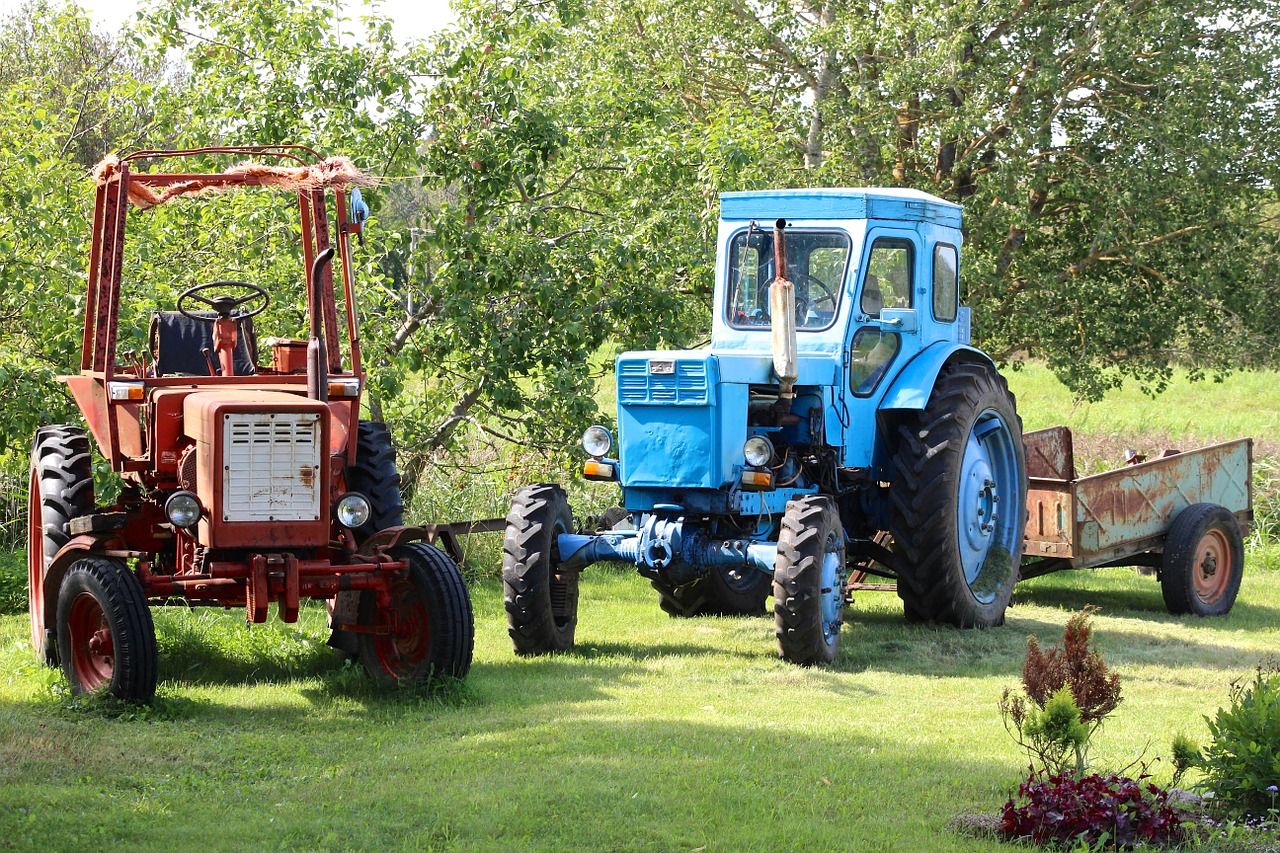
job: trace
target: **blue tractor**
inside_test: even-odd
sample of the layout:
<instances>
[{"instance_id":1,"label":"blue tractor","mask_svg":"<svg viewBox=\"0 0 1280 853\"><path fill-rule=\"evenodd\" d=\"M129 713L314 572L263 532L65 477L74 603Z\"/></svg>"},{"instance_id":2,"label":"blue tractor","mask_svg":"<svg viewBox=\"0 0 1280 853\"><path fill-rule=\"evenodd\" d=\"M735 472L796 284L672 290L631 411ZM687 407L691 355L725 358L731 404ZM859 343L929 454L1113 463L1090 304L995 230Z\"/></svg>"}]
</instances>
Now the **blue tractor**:
<instances>
[{"instance_id":1,"label":"blue tractor","mask_svg":"<svg viewBox=\"0 0 1280 853\"><path fill-rule=\"evenodd\" d=\"M961 207L925 193L902 189L815 189L723 193L711 344L698 350L629 352L617 358L618 442L605 427L593 426L584 433L585 477L620 483L622 508L610 514L608 529L578 532L564 490L551 483L525 487L515 495L504 539L503 581L510 636L518 654L533 655L567 649L575 640L579 572L596 561L625 562L651 580L666 611L674 615L762 613L772 593L779 655L800 665L830 663L836 656L850 578L876 574L894 579L908 619L982 628L1002 624L1022 558L1028 483L1021 422L1006 383L988 356L970 345L970 309L959 305Z\"/></svg>"}]
</instances>

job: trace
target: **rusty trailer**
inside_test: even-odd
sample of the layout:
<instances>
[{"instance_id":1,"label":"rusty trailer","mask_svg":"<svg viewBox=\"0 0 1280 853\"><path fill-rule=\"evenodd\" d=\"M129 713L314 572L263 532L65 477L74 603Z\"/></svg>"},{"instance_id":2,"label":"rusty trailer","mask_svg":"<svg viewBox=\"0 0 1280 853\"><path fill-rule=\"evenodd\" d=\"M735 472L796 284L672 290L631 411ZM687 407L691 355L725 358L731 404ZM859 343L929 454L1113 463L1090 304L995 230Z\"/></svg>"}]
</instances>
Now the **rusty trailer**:
<instances>
[{"instance_id":1,"label":"rusty trailer","mask_svg":"<svg viewBox=\"0 0 1280 853\"><path fill-rule=\"evenodd\" d=\"M1065 569L1135 566L1154 568L1159 577L1165 602L1170 612L1220 616L1230 610L1239 588L1243 563L1243 538L1252 519L1252 439L1244 438L1185 452L1171 451L1150 461L1137 456L1122 468L1077 478L1070 429L1055 427L1024 434L1029 478L1025 554L1019 577L1024 580Z\"/></svg>"}]
</instances>

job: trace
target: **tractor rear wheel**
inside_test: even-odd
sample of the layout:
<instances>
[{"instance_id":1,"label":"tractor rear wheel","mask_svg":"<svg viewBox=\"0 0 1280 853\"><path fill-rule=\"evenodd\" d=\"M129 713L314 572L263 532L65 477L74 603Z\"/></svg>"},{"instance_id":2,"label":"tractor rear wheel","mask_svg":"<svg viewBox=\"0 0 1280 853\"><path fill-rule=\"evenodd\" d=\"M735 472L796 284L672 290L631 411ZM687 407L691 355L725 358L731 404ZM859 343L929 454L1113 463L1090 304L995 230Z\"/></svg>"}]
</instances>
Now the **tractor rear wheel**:
<instances>
[{"instance_id":1,"label":"tractor rear wheel","mask_svg":"<svg viewBox=\"0 0 1280 853\"><path fill-rule=\"evenodd\" d=\"M62 581L57 607L58 645L63 668L74 694L94 693L104 689L120 700L147 704L154 696L158 675L158 656L155 632L146 597L140 582L120 559L90 556L72 563Z\"/></svg>"},{"instance_id":2,"label":"tractor rear wheel","mask_svg":"<svg viewBox=\"0 0 1280 853\"><path fill-rule=\"evenodd\" d=\"M464 678L471 664L474 644L474 622L470 599L459 568L449 555L433 546L422 543L412 543L389 550L390 557L409 563L404 573L392 581L391 593L392 603L388 609L378 609L376 590L366 590L361 593L359 606L360 624L372 627L374 633L360 633L358 643L359 658L375 680L384 685L427 682L441 677Z\"/></svg>"},{"instance_id":3,"label":"tractor rear wheel","mask_svg":"<svg viewBox=\"0 0 1280 853\"><path fill-rule=\"evenodd\" d=\"M1198 503L1187 507L1176 516L1167 534L1160 575L1163 598L1169 612L1176 615L1189 613L1200 616L1225 616L1233 606L1241 584L1243 564L1243 537L1235 516L1223 506L1207 503Z\"/></svg>"},{"instance_id":4,"label":"tractor rear wheel","mask_svg":"<svg viewBox=\"0 0 1280 853\"><path fill-rule=\"evenodd\" d=\"M515 652L521 655L538 655L573 647L577 616L579 572L573 571L561 572L557 536L574 530L573 517L566 495L558 485L543 484L522 488L514 497L506 528L502 571L505 609Z\"/></svg>"},{"instance_id":5,"label":"tractor rear wheel","mask_svg":"<svg viewBox=\"0 0 1280 853\"><path fill-rule=\"evenodd\" d=\"M989 363L951 362L943 367L924 410L909 413L899 428L890 496L892 503L891 532L905 559L896 584L908 620L945 622L960 627L988 627L1002 624L1018 575L1023 548L1027 480L1021 421L1006 382Z\"/></svg>"},{"instance_id":6,"label":"tractor rear wheel","mask_svg":"<svg viewBox=\"0 0 1280 853\"><path fill-rule=\"evenodd\" d=\"M31 455L29 485L27 550L31 643L39 660L52 668L58 666L58 648L55 630L48 624L44 589L45 576L55 554L70 539L69 524L71 519L91 512L94 507L92 464L88 439L82 428L62 425L44 427L37 431Z\"/></svg>"},{"instance_id":7,"label":"tractor rear wheel","mask_svg":"<svg viewBox=\"0 0 1280 853\"><path fill-rule=\"evenodd\" d=\"M732 569L725 567L712 567L705 575L687 584L672 586L655 580L650 583L659 594L659 603L662 609L673 617L690 617L704 615L732 616L741 615L758 615L764 613L766 600L771 591L772 582L768 574L752 569Z\"/></svg>"},{"instance_id":8,"label":"tractor rear wheel","mask_svg":"<svg viewBox=\"0 0 1280 853\"><path fill-rule=\"evenodd\" d=\"M347 485L350 490L363 494L369 500L371 511L368 520L354 531L357 543L362 543L376 532L403 524L403 501L400 488L401 482L397 469L395 452L389 429L385 423L361 420L358 424L356 458L347 470Z\"/></svg>"},{"instance_id":9,"label":"tractor rear wheel","mask_svg":"<svg viewBox=\"0 0 1280 853\"><path fill-rule=\"evenodd\" d=\"M788 502L779 539L773 579L775 623L780 657L793 663L804 665L831 663L836 657L846 598L845 575L845 538L834 501L824 496L809 496Z\"/></svg>"}]
</instances>

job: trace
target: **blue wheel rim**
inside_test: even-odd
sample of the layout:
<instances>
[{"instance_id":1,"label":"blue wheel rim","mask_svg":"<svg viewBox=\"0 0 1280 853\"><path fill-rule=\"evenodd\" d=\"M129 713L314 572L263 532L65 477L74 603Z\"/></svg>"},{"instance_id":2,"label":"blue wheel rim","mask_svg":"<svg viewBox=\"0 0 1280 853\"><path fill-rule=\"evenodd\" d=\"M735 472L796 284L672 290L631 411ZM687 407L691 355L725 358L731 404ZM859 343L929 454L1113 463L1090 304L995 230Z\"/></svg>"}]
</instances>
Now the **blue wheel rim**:
<instances>
[{"instance_id":1,"label":"blue wheel rim","mask_svg":"<svg viewBox=\"0 0 1280 853\"><path fill-rule=\"evenodd\" d=\"M1002 416L991 408L978 415L966 441L961 466L957 511L957 543L966 583L975 599L984 604L995 601L1015 568L1012 564L1019 527L1016 516L1024 502L1018 470L1018 457L1012 433Z\"/></svg>"},{"instance_id":2,"label":"blue wheel rim","mask_svg":"<svg viewBox=\"0 0 1280 853\"><path fill-rule=\"evenodd\" d=\"M841 628L845 594L844 585L844 567L842 535L835 529L828 531L823 551L820 586L820 614L824 641L828 645L835 644Z\"/></svg>"}]
</instances>

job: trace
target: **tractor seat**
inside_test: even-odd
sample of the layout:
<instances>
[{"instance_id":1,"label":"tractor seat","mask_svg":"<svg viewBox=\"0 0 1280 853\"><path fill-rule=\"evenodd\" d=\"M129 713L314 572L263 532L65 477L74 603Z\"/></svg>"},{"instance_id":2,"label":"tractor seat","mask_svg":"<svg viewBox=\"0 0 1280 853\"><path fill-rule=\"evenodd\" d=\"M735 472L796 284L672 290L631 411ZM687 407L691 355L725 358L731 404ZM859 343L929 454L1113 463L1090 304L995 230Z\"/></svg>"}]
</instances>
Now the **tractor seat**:
<instances>
[{"instance_id":1,"label":"tractor seat","mask_svg":"<svg viewBox=\"0 0 1280 853\"><path fill-rule=\"evenodd\" d=\"M177 311L157 311L152 314L149 330L149 346L156 365L155 376L178 375L209 376L209 366L202 349L208 348L211 360L217 365L217 355L213 346L214 312L192 312L199 316L209 318L209 322L192 319ZM257 343L251 317L237 317L237 344L233 354L236 375L256 375Z\"/></svg>"}]
</instances>

